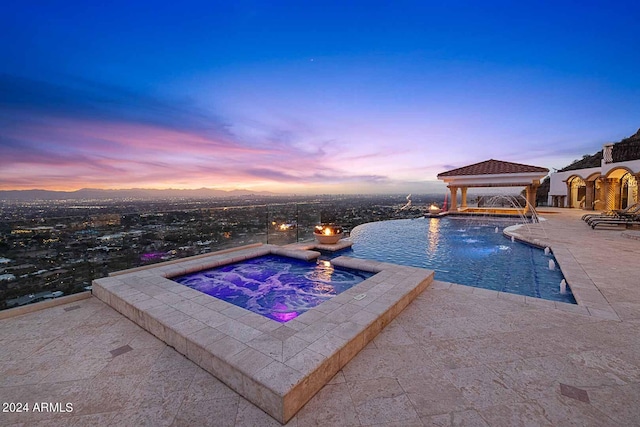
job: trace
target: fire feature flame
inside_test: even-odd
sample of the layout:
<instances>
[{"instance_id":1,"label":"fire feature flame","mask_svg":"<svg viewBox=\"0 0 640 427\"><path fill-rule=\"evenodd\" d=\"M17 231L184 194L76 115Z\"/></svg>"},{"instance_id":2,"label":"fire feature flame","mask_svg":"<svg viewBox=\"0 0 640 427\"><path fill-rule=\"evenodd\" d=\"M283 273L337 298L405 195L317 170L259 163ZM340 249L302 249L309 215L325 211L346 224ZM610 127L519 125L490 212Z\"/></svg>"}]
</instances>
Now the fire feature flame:
<instances>
[{"instance_id":1,"label":"fire feature flame","mask_svg":"<svg viewBox=\"0 0 640 427\"><path fill-rule=\"evenodd\" d=\"M323 235L328 236L336 235L341 233L342 229L339 227L331 225L326 225L322 226L320 225L315 227L314 233Z\"/></svg>"},{"instance_id":2,"label":"fire feature flame","mask_svg":"<svg viewBox=\"0 0 640 427\"><path fill-rule=\"evenodd\" d=\"M315 227L314 232L315 237L318 242L322 244L334 244L338 242L342 237L343 233L342 227L332 224L323 224Z\"/></svg>"}]
</instances>

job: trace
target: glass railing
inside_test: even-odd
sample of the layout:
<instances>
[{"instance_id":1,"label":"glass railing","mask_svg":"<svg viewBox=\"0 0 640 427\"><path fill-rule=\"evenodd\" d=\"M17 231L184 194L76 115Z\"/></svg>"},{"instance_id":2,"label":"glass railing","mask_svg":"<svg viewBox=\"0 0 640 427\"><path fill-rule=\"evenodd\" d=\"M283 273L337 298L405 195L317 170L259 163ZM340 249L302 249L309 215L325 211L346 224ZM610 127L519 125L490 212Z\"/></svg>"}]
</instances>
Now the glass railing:
<instances>
[{"instance_id":1,"label":"glass railing","mask_svg":"<svg viewBox=\"0 0 640 427\"><path fill-rule=\"evenodd\" d=\"M113 272L254 243L284 245L313 239L313 228L321 222L320 204L313 202L188 209L176 211L112 214L98 214L6 221L0 223L0 308L6 308L79 292L89 288L93 280Z\"/></svg>"}]
</instances>

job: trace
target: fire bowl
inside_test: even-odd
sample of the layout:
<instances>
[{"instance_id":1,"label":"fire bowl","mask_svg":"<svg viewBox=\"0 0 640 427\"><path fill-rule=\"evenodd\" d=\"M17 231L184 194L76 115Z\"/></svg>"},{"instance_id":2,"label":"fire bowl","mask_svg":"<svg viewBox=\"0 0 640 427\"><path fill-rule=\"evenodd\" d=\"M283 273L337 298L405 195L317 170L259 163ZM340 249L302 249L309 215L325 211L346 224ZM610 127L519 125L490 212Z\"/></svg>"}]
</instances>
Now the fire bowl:
<instances>
[{"instance_id":1,"label":"fire bowl","mask_svg":"<svg viewBox=\"0 0 640 427\"><path fill-rule=\"evenodd\" d=\"M314 234L315 239L321 244L336 244L343 236L343 231L341 227L333 225L322 225L315 227Z\"/></svg>"},{"instance_id":2,"label":"fire bowl","mask_svg":"<svg viewBox=\"0 0 640 427\"><path fill-rule=\"evenodd\" d=\"M442 209L437 206L438 205L432 204L428 209L428 213L432 215L436 215L440 213L441 213Z\"/></svg>"}]
</instances>

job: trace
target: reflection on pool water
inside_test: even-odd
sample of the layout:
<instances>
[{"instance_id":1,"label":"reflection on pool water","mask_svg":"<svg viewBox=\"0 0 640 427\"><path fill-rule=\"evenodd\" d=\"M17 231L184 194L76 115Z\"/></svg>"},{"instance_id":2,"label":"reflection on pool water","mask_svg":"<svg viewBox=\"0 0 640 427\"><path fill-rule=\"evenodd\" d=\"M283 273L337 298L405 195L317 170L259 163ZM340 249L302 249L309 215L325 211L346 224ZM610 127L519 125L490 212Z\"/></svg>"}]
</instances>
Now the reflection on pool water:
<instances>
[{"instance_id":1,"label":"reflection on pool water","mask_svg":"<svg viewBox=\"0 0 640 427\"><path fill-rule=\"evenodd\" d=\"M357 270L335 267L328 261L311 262L275 255L267 255L212 269L172 278L172 280L217 298L280 322L286 322L372 276L373 273Z\"/></svg>"},{"instance_id":2,"label":"reflection on pool water","mask_svg":"<svg viewBox=\"0 0 640 427\"><path fill-rule=\"evenodd\" d=\"M448 217L385 221L363 224L353 229L351 239L354 243L350 251L340 253L350 256L430 269L435 270L435 279L461 284L563 302L576 303L568 286L565 294L560 293L560 286L563 276L559 269L549 270L550 255L545 255L543 250L529 245L507 239L502 233L502 228L516 223L488 218L456 218Z\"/></svg>"}]
</instances>

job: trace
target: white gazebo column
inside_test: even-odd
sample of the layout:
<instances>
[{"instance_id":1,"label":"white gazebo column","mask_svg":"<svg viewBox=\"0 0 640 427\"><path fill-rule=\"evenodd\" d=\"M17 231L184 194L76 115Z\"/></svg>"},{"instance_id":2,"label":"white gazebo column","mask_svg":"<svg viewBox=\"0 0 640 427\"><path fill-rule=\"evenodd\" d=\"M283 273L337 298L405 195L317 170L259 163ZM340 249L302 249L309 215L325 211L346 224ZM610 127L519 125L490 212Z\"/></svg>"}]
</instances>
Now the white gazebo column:
<instances>
[{"instance_id":1,"label":"white gazebo column","mask_svg":"<svg viewBox=\"0 0 640 427\"><path fill-rule=\"evenodd\" d=\"M525 199L526 202L525 207L523 213L526 214L530 211L531 190L531 186L529 185L527 185L525 189L526 194Z\"/></svg>"},{"instance_id":2,"label":"white gazebo column","mask_svg":"<svg viewBox=\"0 0 640 427\"><path fill-rule=\"evenodd\" d=\"M523 213L528 213L534 209L535 209L536 202L537 190L539 186L539 181L538 183L534 183L527 185L525 190L526 192L526 205Z\"/></svg>"},{"instance_id":3,"label":"white gazebo column","mask_svg":"<svg viewBox=\"0 0 640 427\"><path fill-rule=\"evenodd\" d=\"M467 206L467 187L462 187L461 190L461 208L466 208Z\"/></svg>"},{"instance_id":4,"label":"white gazebo column","mask_svg":"<svg viewBox=\"0 0 640 427\"><path fill-rule=\"evenodd\" d=\"M449 186L450 190L450 199L451 197L450 205L448 210L451 211L456 211L457 209L457 189L459 189L455 186Z\"/></svg>"}]
</instances>

